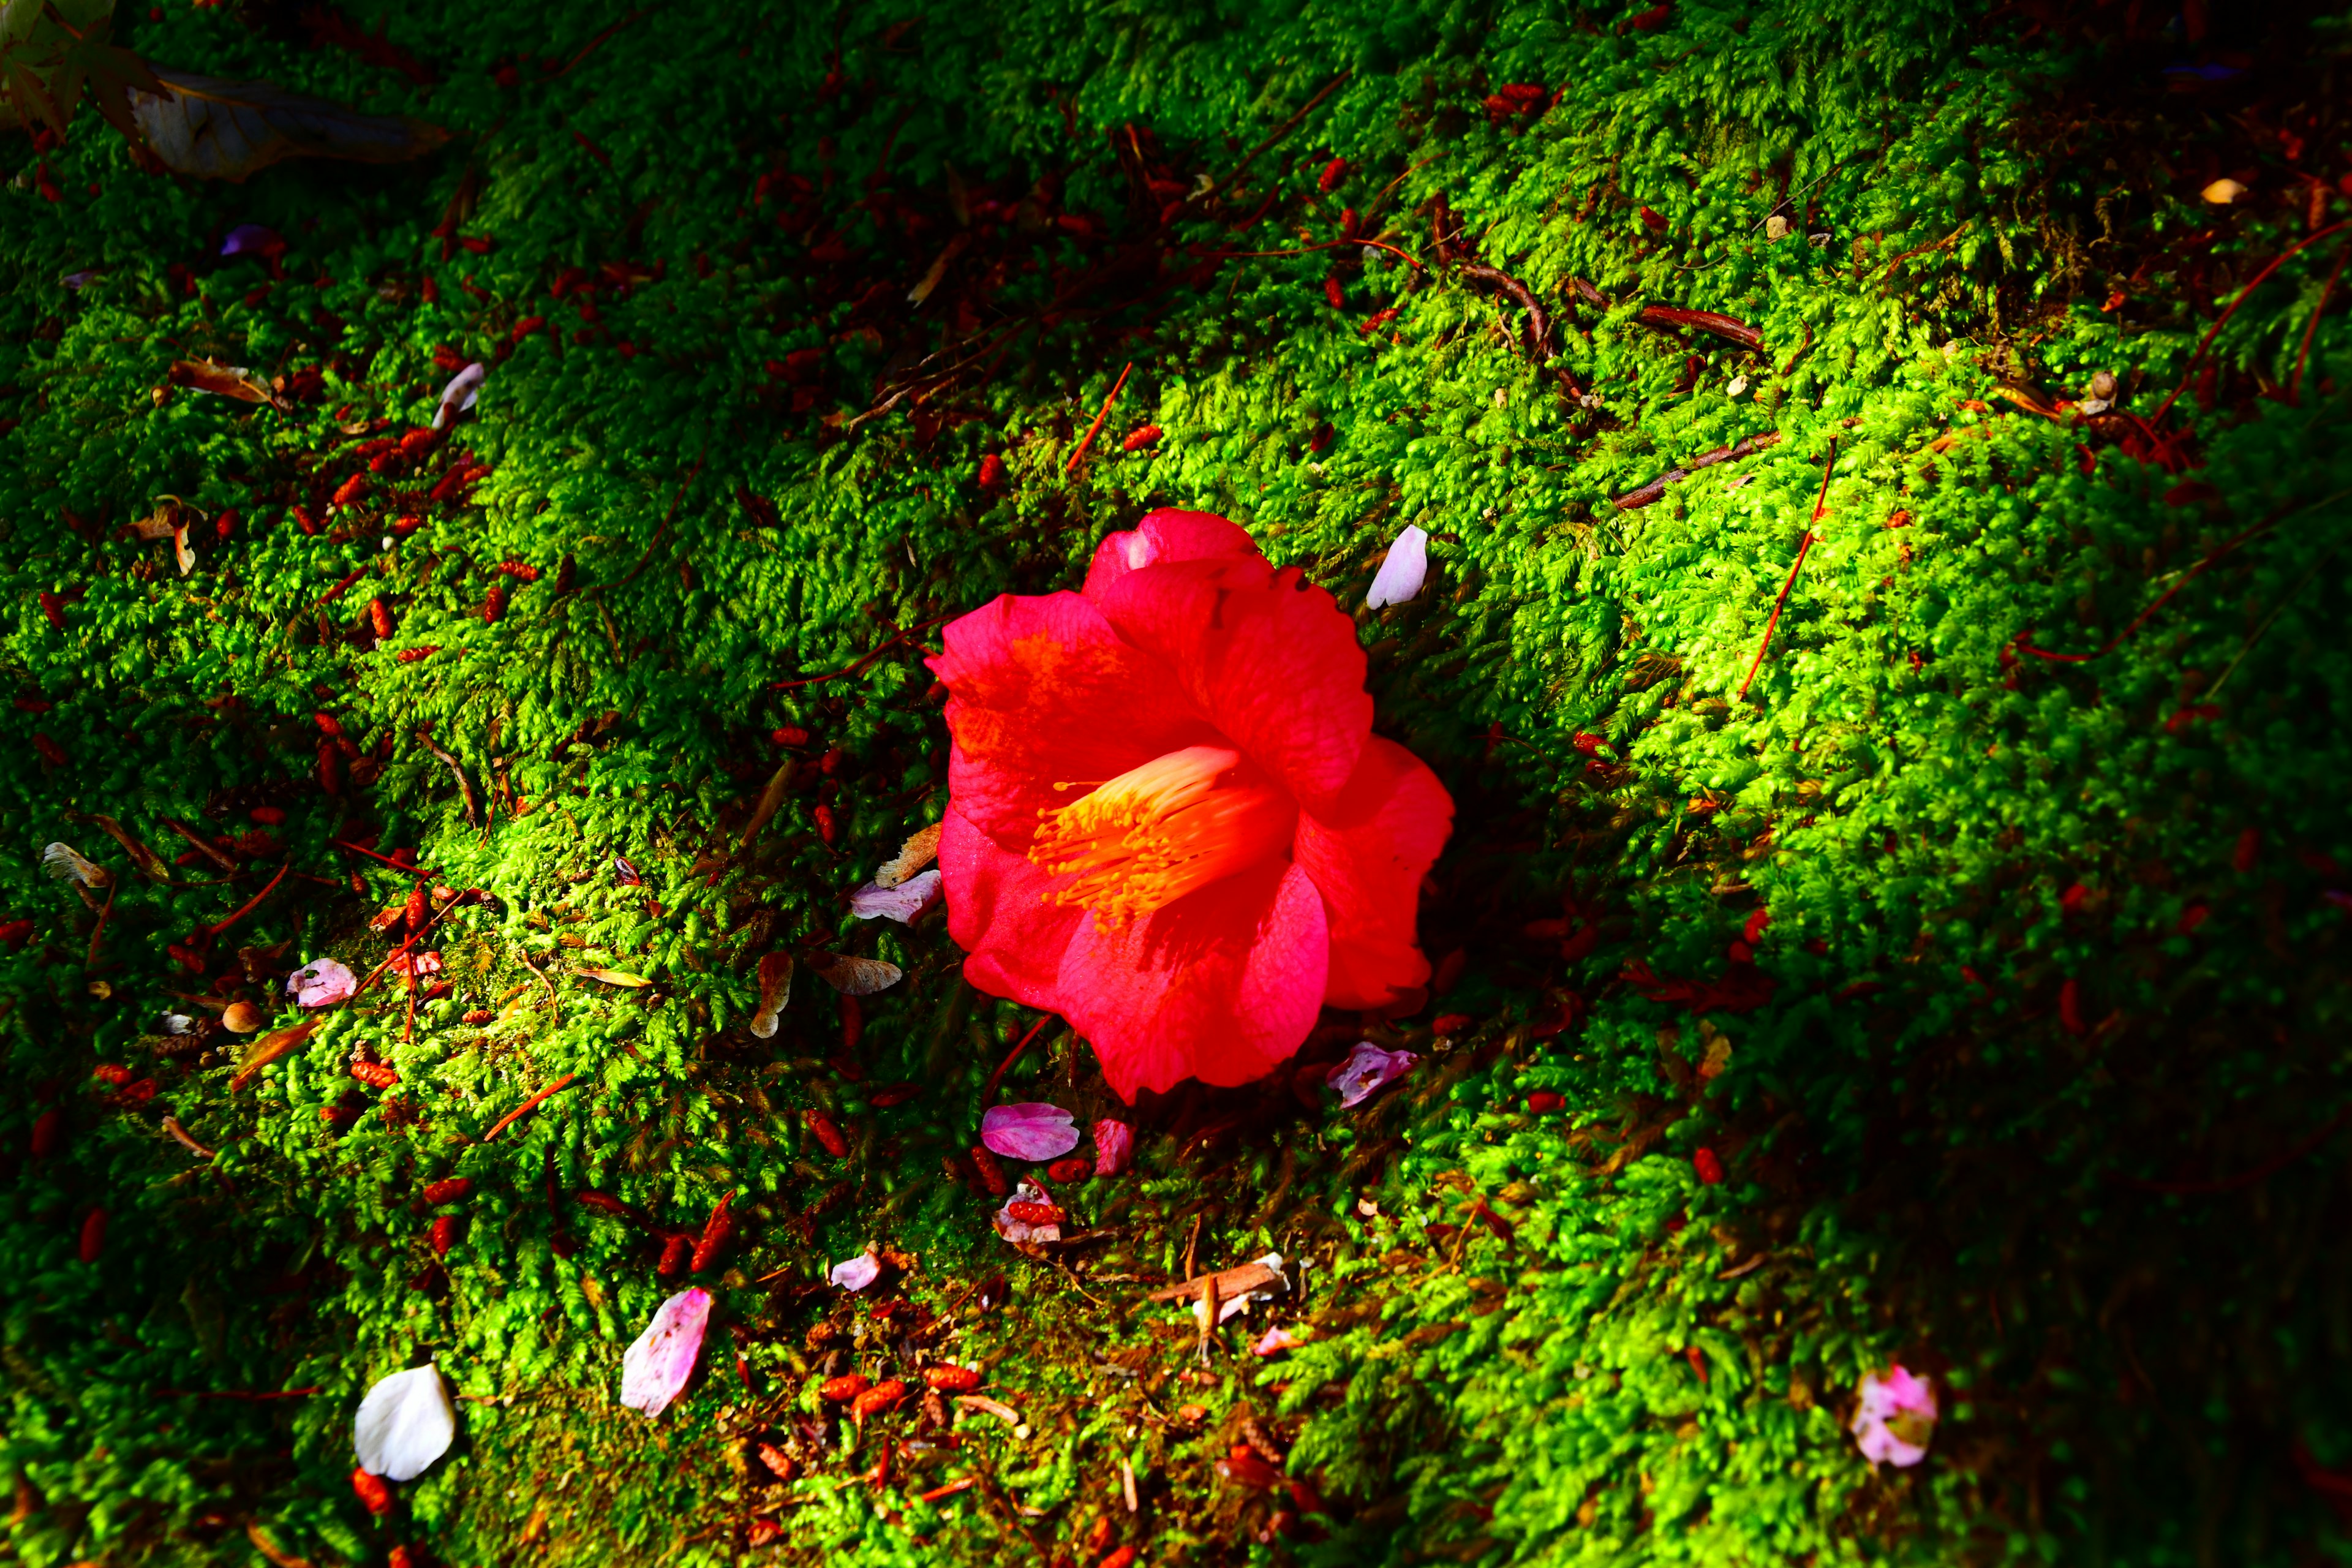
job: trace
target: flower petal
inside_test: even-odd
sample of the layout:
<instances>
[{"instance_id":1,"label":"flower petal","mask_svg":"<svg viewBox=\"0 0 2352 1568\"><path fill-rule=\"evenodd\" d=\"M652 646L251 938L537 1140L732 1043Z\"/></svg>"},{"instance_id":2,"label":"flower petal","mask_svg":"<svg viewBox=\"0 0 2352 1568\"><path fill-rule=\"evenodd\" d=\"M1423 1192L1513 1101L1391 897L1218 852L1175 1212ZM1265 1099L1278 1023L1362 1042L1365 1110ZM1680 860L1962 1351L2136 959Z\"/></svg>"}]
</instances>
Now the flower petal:
<instances>
[{"instance_id":1,"label":"flower petal","mask_svg":"<svg viewBox=\"0 0 2352 1568\"><path fill-rule=\"evenodd\" d=\"M992 1107L984 1112L982 1122L982 1142L989 1150L1006 1158L1039 1163L1057 1159L1076 1149L1080 1138L1071 1113L1056 1106L1036 1101Z\"/></svg>"},{"instance_id":2,"label":"flower petal","mask_svg":"<svg viewBox=\"0 0 2352 1568\"><path fill-rule=\"evenodd\" d=\"M1146 514L1132 530L1111 533L1097 546L1083 592L1088 599L1097 599L1113 584L1131 572L1154 564L1177 561L1224 557L1264 559L1256 544L1244 529L1217 514L1166 509Z\"/></svg>"},{"instance_id":3,"label":"flower petal","mask_svg":"<svg viewBox=\"0 0 2352 1568\"><path fill-rule=\"evenodd\" d=\"M685 1386L694 1369L706 1331L712 1300L708 1291L692 1287L667 1299L656 1311L646 1328L625 1353L621 1403L651 1417L656 1417Z\"/></svg>"},{"instance_id":4,"label":"flower petal","mask_svg":"<svg viewBox=\"0 0 2352 1568\"><path fill-rule=\"evenodd\" d=\"M1365 604L1372 609L1406 603L1418 595L1423 586L1427 570L1427 533L1417 525L1407 525L1393 542L1370 588Z\"/></svg>"},{"instance_id":5,"label":"flower petal","mask_svg":"<svg viewBox=\"0 0 2352 1568\"><path fill-rule=\"evenodd\" d=\"M1045 893L1058 883L1021 855L998 847L950 805L944 818L940 857L947 897L950 935L969 952L964 975L980 990L1051 1013L1060 1011L1058 982L1064 953L1085 914L1080 909L1047 902Z\"/></svg>"},{"instance_id":6,"label":"flower petal","mask_svg":"<svg viewBox=\"0 0 2352 1568\"><path fill-rule=\"evenodd\" d=\"M869 882L853 893L848 906L852 916L863 920L886 918L907 924L925 911L940 894L943 875L933 868L893 887L883 887L877 882Z\"/></svg>"},{"instance_id":7,"label":"flower petal","mask_svg":"<svg viewBox=\"0 0 2352 1568\"><path fill-rule=\"evenodd\" d=\"M965 818L1009 850L1024 851L1034 837L1040 812L1067 805L1078 795L1056 783L1091 787L1164 753L1213 738L1209 725L1164 665L1122 640L1094 605L1073 593L1034 597L1005 595L945 627L942 654L928 662L951 693L944 713L954 742L950 766L950 799Z\"/></svg>"},{"instance_id":8,"label":"flower petal","mask_svg":"<svg viewBox=\"0 0 2352 1568\"><path fill-rule=\"evenodd\" d=\"M286 989L303 1007L320 1007L346 1000L356 992L357 979L349 968L333 959L317 959L296 971L288 979Z\"/></svg>"},{"instance_id":9,"label":"flower petal","mask_svg":"<svg viewBox=\"0 0 2352 1568\"><path fill-rule=\"evenodd\" d=\"M451 1447L455 1433L455 1409L435 1365L429 1363L380 1379L362 1399L354 1422L354 1450L361 1468L373 1474L404 1483L421 1473Z\"/></svg>"},{"instance_id":10,"label":"flower petal","mask_svg":"<svg viewBox=\"0 0 2352 1568\"><path fill-rule=\"evenodd\" d=\"M1296 1051L1316 1021L1326 982L1329 942L1322 901L1301 869L1270 861L1199 889L1121 929L1104 932L1089 919L1077 922L1064 955L1058 986L1064 1016L1094 1046L1113 1091L1130 1101L1139 1088L1165 1090L1189 1076L1216 1087L1253 1082Z\"/></svg>"},{"instance_id":11,"label":"flower petal","mask_svg":"<svg viewBox=\"0 0 2352 1568\"><path fill-rule=\"evenodd\" d=\"M834 1266L829 1274L830 1282L846 1291L858 1292L874 1283L881 1273L881 1264L876 1253L868 1250Z\"/></svg>"},{"instance_id":12,"label":"flower petal","mask_svg":"<svg viewBox=\"0 0 2352 1568\"><path fill-rule=\"evenodd\" d=\"M1419 1058L1410 1051L1388 1051L1367 1040L1355 1045L1349 1058L1328 1076L1327 1083L1339 1093L1341 1108L1350 1108L1368 1099L1381 1088L1407 1072Z\"/></svg>"},{"instance_id":13,"label":"flower petal","mask_svg":"<svg viewBox=\"0 0 2352 1568\"><path fill-rule=\"evenodd\" d=\"M1416 944L1420 884L1449 836L1454 804L1433 771L1402 746L1378 736L1369 739L1354 774L1328 812L1300 816L1294 844L1294 857L1322 895L1329 918L1331 950L1326 1004L1348 1009L1378 1009L1428 981L1431 967Z\"/></svg>"},{"instance_id":14,"label":"flower petal","mask_svg":"<svg viewBox=\"0 0 2352 1568\"><path fill-rule=\"evenodd\" d=\"M1133 1130L1128 1123L1113 1119L1102 1119L1094 1122L1091 1131L1097 1152L1094 1174L1105 1177L1115 1176L1125 1170L1131 1157L1134 1138Z\"/></svg>"},{"instance_id":15,"label":"flower petal","mask_svg":"<svg viewBox=\"0 0 2352 1568\"><path fill-rule=\"evenodd\" d=\"M437 431L445 428L453 416L475 407L478 391L487 376L487 366L476 361L466 365L446 384L440 396L432 428Z\"/></svg>"},{"instance_id":16,"label":"flower petal","mask_svg":"<svg viewBox=\"0 0 2352 1568\"><path fill-rule=\"evenodd\" d=\"M1157 564L1129 573L1108 586L1097 601L1108 624L1134 646L1164 660L1183 690L1221 733L1283 784L1303 808L1316 812L1331 807L1354 770L1370 731L1373 704L1364 687L1367 664L1352 622L1326 591L1304 585L1294 569L1274 569L1261 561L1225 557Z\"/></svg>"}]
</instances>

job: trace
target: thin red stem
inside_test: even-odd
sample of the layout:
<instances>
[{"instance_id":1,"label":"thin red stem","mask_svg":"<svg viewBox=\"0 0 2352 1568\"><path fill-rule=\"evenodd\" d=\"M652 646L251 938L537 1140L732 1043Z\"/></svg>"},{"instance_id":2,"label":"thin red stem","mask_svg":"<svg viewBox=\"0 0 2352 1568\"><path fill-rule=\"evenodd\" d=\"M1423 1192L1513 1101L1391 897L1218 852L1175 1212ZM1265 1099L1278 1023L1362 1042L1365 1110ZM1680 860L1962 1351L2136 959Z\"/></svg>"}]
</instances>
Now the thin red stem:
<instances>
[{"instance_id":1,"label":"thin red stem","mask_svg":"<svg viewBox=\"0 0 2352 1568\"><path fill-rule=\"evenodd\" d=\"M333 839L330 842L335 846L374 859L386 866L414 876L429 877L433 875L431 871L401 862L353 843L340 839Z\"/></svg>"},{"instance_id":2,"label":"thin red stem","mask_svg":"<svg viewBox=\"0 0 2352 1568\"><path fill-rule=\"evenodd\" d=\"M992 1102L1005 1075L1029 1045L1055 1016L1049 1013L1041 1017L1034 1026L1020 1039L992 1075L983 1090L982 1103L983 1109Z\"/></svg>"},{"instance_id":3,"label":"thin red stem","mask_svg":"<svg viewBox=\"0 0 2352 1568\"><path fill-rule=\"evenodd\" d=\"M2149 422L2159 422L2182 393L2186 391L2198 366L2213 340L2251 292L2286 261L2323 238L2346 227L2352 220L2341 220L2315 232L2282 253L2248 281L2201 340L2186 370L2181 383L2155 412Z\"/></svg>"},{"instance_id":4,"label":"thin red stem","mask_svg":"<svg viewBox=\"0 0 2352 1568\"><path fill-rule=\"evenodd\" d=\"M2347 245L2331 272L2315 306L2303 339L2294 373L2288 388L2287 400L2291 405L2298 403L2300 383L2315 338L2315 333L2332 296L2333 290L2345 269L2347 260L2352 260L2352 245Z\"/></svg>"},{"instance_id":5,"label":"thin red stem","mask_svg":"<svg viewBox=\"0 0 2352 1568\"><path fill-rule=\"evenodd\" d=\"M1123 368L1119 376L1066 466L1066 474L1074 475L1081 464L1092 442L1102 427L1111 408L1125 385L1133 364L1129 362Z\"/></svg>"},{"instance_id":6,"label":"thin red stem","mask_svg":"<svg viewBox=\"0 0 2352 1568\"><path fill-rule=\"evenodd\" d=\"M578 1075L573 1073L565 1075L528 1099L492 1127L484 1136L482 1142L488 1142L501 1131L572 1082Z\"/></svg>"},{"instance_id":7,"label":"thin red stem","mask_svg":"<svg viewBox=\"0 0 2352 1568\"><path fill-rule=\"evenodd\" d=\"M226 918L209 928L212 934L218 935L226 931L258 906L284 879L290 867L282 865L278 873L271 879L268 884L244 905Z\"/></svg>"},{"instance_id":8,"label":"thin red stem","mask_svg":"<svg viewBox=\"0 0 2352 1568\"><path fill-rule=\"evenodd\" d=\"M1820 521L1825 511L1826 495L1832 471L1836 441L1832 437L1825 464L1820 494L1796 556L1769 618L1759 647L1735 700L1743 701L1769 651L1777 625L1814 537L1812 526Z\"/></svg>"}]
</instances>

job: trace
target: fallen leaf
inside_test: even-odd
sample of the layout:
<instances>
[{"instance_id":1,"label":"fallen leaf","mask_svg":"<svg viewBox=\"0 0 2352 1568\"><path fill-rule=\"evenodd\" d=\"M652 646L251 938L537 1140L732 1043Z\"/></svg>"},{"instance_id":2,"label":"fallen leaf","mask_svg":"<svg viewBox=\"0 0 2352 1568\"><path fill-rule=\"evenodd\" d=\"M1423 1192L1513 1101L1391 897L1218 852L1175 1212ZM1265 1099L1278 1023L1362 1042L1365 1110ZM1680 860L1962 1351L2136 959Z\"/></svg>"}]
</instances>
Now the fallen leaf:
<instances>
[{"instance_id":1,"label":"fallen leaf","mask_svg":"<svg viewBox=\"0 0 2352 1568\"><path fill-rule=\"evenodd\" d=\"M1225 1270L1202 1276L1150 1292L1145 1300L1154 1302L1200 1299L1213 1280L1215 1284L1220 1303L1234 1303L1250 1295L1265 1291L1268 1286L1287 1284L1281 1255L1269 1254L1259 1259Z\"/></svg>"},{"instance_id":2,"label":"fallen leaf","mask_svg":"<svg viewBox=\"0 0 2352 1568\"><path fill-rule=\"evenodd\" d=\"M844 994L863 996L888 989L903 979L903 972L896 965L887 962L821 952L809 955L809 966L830 985Z\"/></svg>"},{"instance_id":3,"label":"fallen leaf","mask_svg":"<svg viewBox=\"0 0 2352 1568\"><path fill-rule=\"evenodd\" d=\"M1348 1059L1329 1074L1326 1081L1339 1094L1342 1108L1353 1107L1411 1068L1419 1058L1409 1051L1387 1051L1366 1040L1354 1047Z\"/></svg>"},{"instance_id":4,"label":"fallen leaf","mask_svg":"<svg viewBox=\"0 0 2352 1568\"><path fill-rule=\"evenodd\" d=\"M109 885L110 878L109 873L62 842L52 842L44 847L42 858L43 868L54 878L91 889L101 889Z\"/></svg>"},{"instance_id":5,"label":"fallen leaf","mask_svg":"<svg viewBox=\"0 0 2352 1568\"><path fill-rule=\"evenodd\" d=\"M168 369L166 380L173 384L284 410L288 405L268 386L246 369L224 364L208 358L174 361Z\"/></svg>"},{"instance_id":6,"label":"fallen leaf","mask_svg":"<svg viewBox=\"0 0 2352 1568\"><path fill-rule=\"evenodd\" d=\"M790 952L779 952L764 955L760 962L758 972L761 995L760 1008L748 1026L752 1035L762 1039L772 1037L777 1030L780 1014L790 999L794 963Z\"/></svg>"},{"instance_id":7,"label":"fallen leaf","mask_svg":"<svg viewBox=\"0 0 2352 1568\"><path fill-rule=\"evenodd\" d=\"M230 81L169 70L154 72L162 95L134 88L129 93L130 116L147 146L165 166L178 173L239 182L269 164L292 157L313 156L373 163L404 162L432 152L448 140L448 131L414 119L366 115L334 102L285 90L268 82Z\"/></svg>"},{"instance_id":8,"label":"fallen leaf","mask_svg":"<svg viewBox=\"0 0 2352 1568\"><path fill-rule=\"evenodd\" d=\"M247 1050L230 1083L231 1093L239 1092L266 1066L286 1056L310 1037L325 1021L320 1018L314 1018L266 1036Z\"/></svg>"},{"instance_id":9,"label":"fallen leaf","mask_svg":"<svg viewBox=\"0 0 2352 1568\"><path fill-rule=\"evenodd\" d=\"M630 973L606 968L584 968L577 972L583 977L594 979L617 986L631 988L641 988L648 986L653 983L648 979Z\"/></svg>"},{"instance_id":10,"label":"fallen leaf","mask_svg":"<svg viewBox=\"0 0 2352 1568\"><path fill-rule=\"evenodd\" d=\"M782 804L789 780L796 765L795 762L787 759L776 771L765 787L745 828L741 842L747 847L774 816Z\"/></svg>"},{"instance_id":11,"label":"fallen leaf","mask_svg":"<svg viewBox=\"0 0 2352 1568\"><path fill-rule=\"evenodd\" d=\"M906 840L896 856L876 871L873 885L884 889L897 888L930 863L937 857L944 823L934 823L918 830Z\"/></svg>"}]
</instances>

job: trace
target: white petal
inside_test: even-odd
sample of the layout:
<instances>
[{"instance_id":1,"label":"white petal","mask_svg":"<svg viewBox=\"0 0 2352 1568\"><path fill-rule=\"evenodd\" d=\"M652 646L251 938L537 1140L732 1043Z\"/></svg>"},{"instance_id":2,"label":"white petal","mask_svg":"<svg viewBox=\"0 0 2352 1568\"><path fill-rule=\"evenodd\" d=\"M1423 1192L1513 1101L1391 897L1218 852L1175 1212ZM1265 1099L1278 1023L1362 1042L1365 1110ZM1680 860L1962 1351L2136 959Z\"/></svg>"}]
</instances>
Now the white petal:
<instances>
[{"instance_id":1,"label":"white petal","mask_svg":"<svg viewBox=\"0 0 2352 1568\"><path fill-rule=\"evenodd\" d=\"M865 1252L834 1266L829 1274L831 1283L847 1291L856 1292L863 1290L878 1278L881 1270L878 1259L873 1252Z\"/></svg>"},{"instance_id":2,"label":"white petal","mask_svg":"<svg viewBox=\"0 0 2352 1568\"><path fill-rule=\"evenodd\" d=\"M354 1448L362 1468L394 1481L407 1481L421 1473L451 1447L455 1432L455 1409L435 1366L429 1363L382 1379L366 1394L354 1424Z\"/></svg>"},{"instance_id":3,"label":"white petal","mask_svg":"<svg viewBox=\"0 0 2352 1568\"><path fill-rule=\"evenodd\" d=\"M860 920L884 917L907 924L921 914L939 895L942 881L942 873L935 867L890 888L873 881L857 889L850 899L850 913Z\"/></svg>"},{"instance_id":4,"label":"white petal","mask_svg":"<svg viewBox=\"0 0 2352 1568\"><path fill-rule=\"evenodd\" d=\"M487 370L481 363L470 363L458 372L443 389L432 428L437 430L445 428L453 415L473 407L476 401L476 392L486 377Z\"/></svg>"},{"instance_id":5,"label":"white petal","mask_svg":"<svg viewBox=\"0 0 2352 1568\"><path fill-rule=\"evenodd\" d=\"M1375 608L1409 602L1422 591L1427 573L1427 533L1417 525L1408 525L1396 538L1372 584L1366 600L1368 606Z\"/></svg>"}]
</instances>

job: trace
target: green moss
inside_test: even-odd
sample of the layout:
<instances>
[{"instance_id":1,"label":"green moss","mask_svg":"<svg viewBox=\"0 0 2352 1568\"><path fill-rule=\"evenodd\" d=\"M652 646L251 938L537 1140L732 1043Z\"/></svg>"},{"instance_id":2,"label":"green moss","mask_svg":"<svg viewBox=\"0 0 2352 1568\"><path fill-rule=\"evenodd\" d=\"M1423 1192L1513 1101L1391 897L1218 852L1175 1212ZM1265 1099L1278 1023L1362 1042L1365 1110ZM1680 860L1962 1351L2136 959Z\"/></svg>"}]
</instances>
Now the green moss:
<instances>
[{"instance_id":1,"label":"green moss","mask_svg":"<svg viewBox=\"0 0 2352 1568\"><path fill-rule=\"evenodd\" d=\"M371 1562L407 1540L440 1561L1090 1561L1124 1541L1152 1560L2305 1563L2344 1552L2305 1465L2352 1466L2340 1144L2347 576L2340 240L2294 257L2196 351L2238 289L2308 229L2306 172L2337 171L2343 18L2228 19L2203 54L2108 11L1685 4L1641 26L1629 7L905 7L818 16L418 5L359 17L435 68L432 89L304 37L283 9L177 10L130 31L153 59L435 118L459 136L415 167L280 166L235 189L145 177L88 116L47 162L64 199L0 190L0 647L64 764L0 744L0 913L37 927L0 964L16 1151L52 1105L68 1135L0 1196L11 1545L26 1563L248 1562L247 1525L312 1562ZM1423 931L1460 978L1422 1017L1363 1029L1429 1058L1393 1095L1346 1114L1277 1083L1147 1103L1137 1172L1070 1194L1112 1237L1052 1265L1009 1251L956 1175L988 1076L1032 1016L963 987L940 921L876 931L841 900L944 805L945 735L919 654L940 616L1074 584L1097 539L1156 504L1223 510L1353 607L1400 525L1433 534L1432 590L1360 619L1381 726L1438 766L1461 808ZM279 851L152 884L83 813L177 853L166 818L234 836L274 804L289 880L221 942L376 963L368 918L408 879L331 843L367 830L490 900L437 933L452 994L415 1011L376 991L237 1095L226 1056L154 1056L154 1019L192 980L164 952L257 892ZM906 1337L835 1299L824 1269L871 1241L912 1256L905 1291L1010 1408L863 1481L905 1416L846 1436L818 1426L817 1372L901 1366ZM617 1409L618 1355L665 1294L652 1239L554 1195L590 1186L690 1229L730 1191L743 1225L701 1381L657 1424ZM369 1381L429 1354L467 1396L459 1447L373 1522L347 1488L349 1415ZM1234 1327L1203 1367L1185 1313L1136 1302L1160 1278L1276 1250L1306 1265L1301 1349L1260 1363ZM747 1035L759 953L805 943L900 963L842 1073L843 1010L807 973L774 1041ZM1873 1475L1843 1432L1856 1378L1895 1356L1942 1379L1947 1418L1922 1468ZM422 470L330 513L357 441L430 421L448 349L494 362L477 412ZM1272 1540L1281 1497L1218 1479L1247 1418L1333 1513ZM320 380L288 414L159 386L176 358ZM1066 1034L1032 1047L1008 1082L1094 1116L1115 1103ZM52 838L101 858L121 887L88 973L95 915L36 868ZM169 493L202 510L193 574L120 532ZM473 1177L463 1237L436 1268L423 1183ZM2107 371L2130 421L2037 416L2003 390L2081 399ZM340 798L313 782L324 710L368 759ZM1448 264L1439 233L1542 303L1549 357L1509 296ZM248 220L288 237L282 279L216 243ZM1751 943L1770 997L1664 989L1724 980L1734 939ZM403 1078L338 1132L362 1045ZM1734 316L1762 347L1638 317L1643 305ZM490 470L462 501L406 501L463 452ZM98 1062L153 1074L155 1100L107 1106ZM1699 454L1770 434L1777 442L1612 504ZM1824 508L1748 695L1740 698L1819 497ZM2186 92L2167 67L2244 60L2249 75ZM1481 102L1512 82L1561 89L1524 119ZM1343 208L1391 246L1266 256L1338 239ZM751 1439L796 1447L803 1478L767 1483ZM425 731L498 812L471 823ZM2257 197L2217 212L2195 191L2233 170ZM1081 468L1076 446L1127 363L1135 368ZM784 763L782 808L744 844L754 801ZM566 1073L574 1082L492 1142L500 1117ZM205 1168L160 1131L166 1110L218 1155ZM75 1256L91 1206L111 1215L100 1261ZM563 269L612 267L588 316ZM802 1120L814 1109L853 1140L835 1160ZM919 308L908 292L969 232Z\"/></svg>"}]
</instances>

